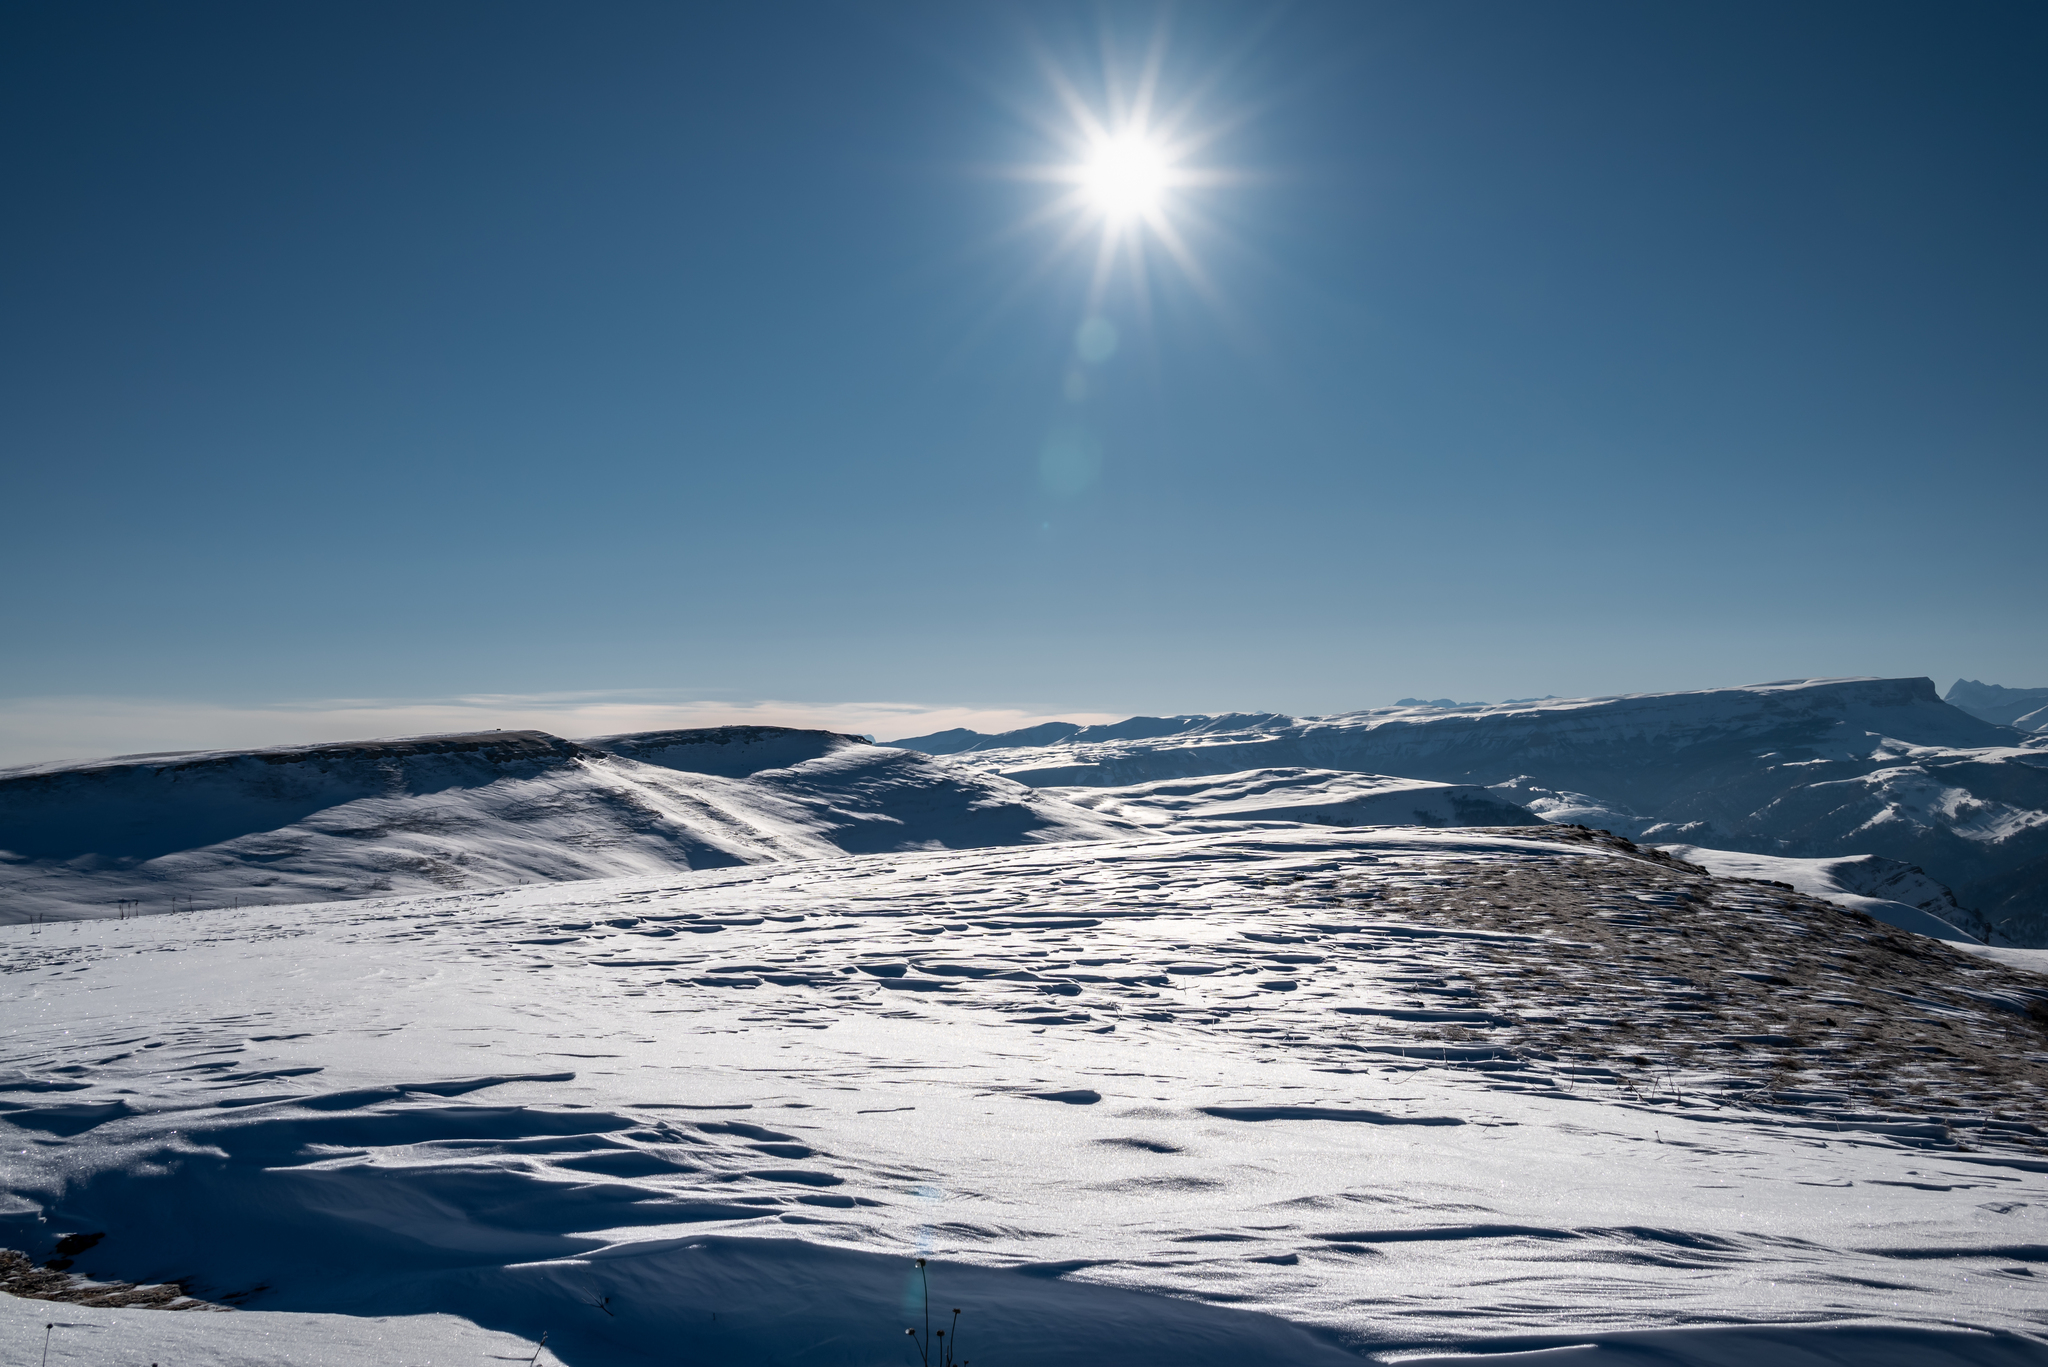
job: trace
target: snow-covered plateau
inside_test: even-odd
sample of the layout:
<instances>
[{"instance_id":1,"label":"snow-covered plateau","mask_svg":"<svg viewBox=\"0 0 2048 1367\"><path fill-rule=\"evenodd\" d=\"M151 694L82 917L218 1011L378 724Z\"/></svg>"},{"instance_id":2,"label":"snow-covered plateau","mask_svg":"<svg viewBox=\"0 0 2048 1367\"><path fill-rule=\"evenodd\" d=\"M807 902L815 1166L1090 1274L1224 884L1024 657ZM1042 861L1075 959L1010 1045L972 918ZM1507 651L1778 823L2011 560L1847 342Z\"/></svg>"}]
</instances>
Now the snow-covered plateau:
<instances>
[{"instance_id":1,"label":"snow-covered plateau","mask_svg":"<svg viewBox=\"0 0 2048 1367\"><path fill-rule=\"evenodd\" d=\"M6 1057L0 1060L0 1243L25 1251L0 1280L65 1302L0 1297L0 1358L58 1364L918 1363L922 1255L938 1317L974 1364L1461 1362L1739 1364L2048 1363L2048 977L1889 927L1790 888L1732 878L1578 827L1331 826L1278 820L965 849L829 856L631 877L4 927Z\"/></svg>"},{"instance_id":2,"label":"snow-covered plateau","mask_svg":"<svg viewBox=\"0 0 2048 1367\"><path fill-rule=\"evenodd\" d=\"M933 739L954 768L1008 777L1036 787L1121 786L1277 767L1307 767L1484 786L1550 820L1581 822L1644 840L1802 859L1875 855L1924 869L2005 941L2048 946L2048 736L1990 722L1942 700L1930 679L1794 679L1738 688L1457 707L1405 706L1307 718L1262 714L1134 719L1111 728L1039 727L1034 732L963 740L959 733L897 742L912 747Z\"/></svg>"},{"instance_id":3,"label":"snow-covered plateau","mask_svg":"<svg viewBox=\"0 0 2048 1367\"><path fill-rule=\"evenodd\" d=\"M1241 820L1442 826L1540 824L1541 819L1508 798L1467 785L1299 769L1062 796L911 752L829 732L767 727L733 727L566 740L536 731L491 732L255 750L137 756L0 771L0 922L356 897L800 860L847 853L1097 839L1175 824L1194 828Z\"/></svg>"},{"instance_id":4,"label":"snow-covered plateau","mask_svg":"<svg viewBox=\"0 0 2048 1367\"><path fill-rule=\"evenodd\" d=\"M2048 1364L2048 951L1974 944L1989 927L1933 875L1880 845L1904 827L2014 855L2048 822L2039 749L1905 681L1809 681L1684 695L1285 717L1160 718L949 742L943 757L824 732L742 727L582 739L509 731L0 770L0 1291L0 1361L63 1364L907 1364L946 1360L936 1330L981 1367L1153 1363ZM1914 787L1968 779L1973 797L1901 806Z\"/></svg>"}]
</instances>

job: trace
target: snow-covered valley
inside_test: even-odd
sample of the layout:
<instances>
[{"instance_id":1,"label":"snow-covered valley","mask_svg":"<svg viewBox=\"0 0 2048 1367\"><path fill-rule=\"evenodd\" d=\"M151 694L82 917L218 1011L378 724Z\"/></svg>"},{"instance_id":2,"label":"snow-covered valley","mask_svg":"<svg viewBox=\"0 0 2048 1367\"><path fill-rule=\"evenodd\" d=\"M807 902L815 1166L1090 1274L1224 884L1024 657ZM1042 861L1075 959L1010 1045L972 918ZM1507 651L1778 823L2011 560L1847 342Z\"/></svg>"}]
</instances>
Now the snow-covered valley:
<instances>
[{"instance_id":1,"label":"snow-covered valley","mask_svg":"<svg viewBox=\"0 0 2048 1367\"><path fill-rule=\"evenodd\" d=\"M1570 829L1274 826L976 850L893 853L460 893L6 927L5 1241L47 1260L63 1235L98 1235L68 1269L106 1283L164 1283L237 1314L174 1314L0 1298L10 1360L50 1346L51 1362L409 1363L528 1358L545 1332L541 1362L915 1362L913 1256L928 1255L942 1311L961 1306L964 1352L977 1363L1360 1361L1477 1353L1500 1361L1984 1363L2048 1362L2039 1274L2048 1261L2048 978L1905 934L1775 885L1727 880L1617 840Z\"/></svg>"}]
</instances>

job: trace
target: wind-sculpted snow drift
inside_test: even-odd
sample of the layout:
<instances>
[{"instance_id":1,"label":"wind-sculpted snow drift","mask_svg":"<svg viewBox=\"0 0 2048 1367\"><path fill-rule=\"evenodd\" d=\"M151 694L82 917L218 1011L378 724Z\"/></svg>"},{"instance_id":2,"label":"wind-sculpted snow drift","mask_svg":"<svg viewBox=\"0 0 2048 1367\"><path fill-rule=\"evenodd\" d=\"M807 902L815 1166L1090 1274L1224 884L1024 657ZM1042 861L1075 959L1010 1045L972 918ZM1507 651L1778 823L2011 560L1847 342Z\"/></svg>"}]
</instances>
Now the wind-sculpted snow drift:
<instances>
[{"instance_id":1,"label":"wind-sculpted snow drift","mask_svg":"<svg viewBox=\"0 0 2048 1367\"><path fill-rule=\"evenodd\" d=\"M0 1299L0 1356L31 1361L49 1333L52 1363L416 1364L503 1360L569 1364L914 1364L912 1256L929 1256L940 1313L961 1305L967 1357L1007 1367L1310 1364L1539 1352L1544 1362L1931 1367L2048 1362L2048 979L1893 930L1790 889L1727 878L1575 827L1345 829L1273 822L970 851L897 852L506 889L0 929L0 1241L103 1282L162 1284L243 1313L176 1315Z\"/></svg>"},{"instance_id":2,"label":"wind-sculpted snow drift","mask_svg":"<svg viewBox=\"0 0 2048 1367\"><path fill-rule=\"evenodd\" d=\"M2048 944L2048 742L1980 719L1942 701L1927 679L1791 680L1741 688L1453 708L1395 707L1303 719L1265 716L1150 720L1174 724L1170 734L1118 739L1057 738L1043 744L956 748L950 764L1042 787L1119 786L1275 767L1308 767L1486 786L1552 820L1581 821L1641 839L1804 859L1874 854L1920 867L2018 944Z\"/></svg>"}]
</instances>

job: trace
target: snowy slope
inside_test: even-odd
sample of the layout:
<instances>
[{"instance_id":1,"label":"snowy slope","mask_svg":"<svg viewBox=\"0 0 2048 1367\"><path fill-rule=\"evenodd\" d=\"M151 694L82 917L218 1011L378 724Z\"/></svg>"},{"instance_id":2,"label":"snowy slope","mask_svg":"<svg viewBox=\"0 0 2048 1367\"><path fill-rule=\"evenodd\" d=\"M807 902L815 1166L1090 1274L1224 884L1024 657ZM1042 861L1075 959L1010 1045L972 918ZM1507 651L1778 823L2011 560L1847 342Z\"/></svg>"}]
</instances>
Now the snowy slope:
<instances>
[{"instance_id":1,"label":"snowy slope","mask_svg":"<svg viewBox=\"0 0 2048 1367\"><path fill-rule=\"evenodd\" d=\"M1326 770L1302 769L1266 769L1199 779L1169 780L1118 788L1057 788L1044 790L1082 807L1144 828L1211 829L1244 822L1292 822L1331 826L1416 825L1429 827L1541 825L1544 820L1489 789Z\"/></svg>"},{"instance_id":2,"label":"snowy slope","mask_svg":"<svg viewBox=\"0 0 2048 1367\"><path fill-rule=\"evenodd\" d=\"M966 851L870 855L622 879L0 930L1 1241L49 1259L65 1234L102 1234L70 1267L104 1282L164 1282L240 1313L169 1315L0 1299L0 1356L34 1362L50 1322L50 1363L305 1364L911 1364L920 1302L911 1257L927 1254L940 1314L960 1305L967 1357L1009 1367L1446 1361L1923 1366L2047 1363L2048 983L1774 886L1728 880L1570 828L1448 831L1273 826Z\"/></svg>"},{"instance_id":3,"label":"snowy slope","mask_svg":"<svg viewBox=\"0 0 2048 1367\"><path fill-rule=\"evenodd\" d=\"M662 872L908 848L977 846L1099 837L1129 828L1001 778L947 768L924 756L823 732L751 726L568 742L539 732L499 732L248 751L129 757L79 765L45 765L0 772L0 921L112 913L129 901L150 912L185 905L258 904Z\"/></svg>"},{"instance_id":4,"label":"snowy slope","mask_svg":"<svg viewBox=\"0 0 2048 1367\"><path fill-rule=\"evenodd\" d=\"M1348 774L1278 771L1177 788L1124 794L1087 790L1084 802L848 735L774 727L726 727L565 740L537 732L499 732L255 751L146 756L0 772L0 921L216 906L252 905L594 878L926 848L971 848L1110 837L1185 819L1460 825L1521 825L1537 820L1511 802L1478 789Z\"/></svg>"},{"instance_id":5,"label":"snowy slope","mask_svg":"<svg viewBox=\"0 0 2048 1367\"><path fill-rule=\"evenodd\" d=\"M2048 943L2048 752L1943 702L1927 679L1794 680L1740 688L1452 708L1396 707L1307 719L1260 719L1238 730L1206 729L1152 739L1114 740L966 751L948 762L1042 787L1115 786L1275 767L1323 768L1488 786L1552 819L1582 820L1639 838L1798 858L1873 854L1920 866L2021 943Z\"/></svg>"},{"instance_id":6,"label":"snowy slope","mask_svg":"<svg viewBox=\"0 0 2048 1367\"><path fill-rule=\"evenodd\" d=\"M1983 942L1990 928L1957 902L1952 892L1917 868L1875 856L1854 856L1835 859L1795 859L1710 849L1686 845L1665 845L1660 848L1677 858L1698 865L1719 876L1783 883L1802 893L1862 912L1886 924L1938 939L1964 943Z\"/></svg>"}]
</instances>

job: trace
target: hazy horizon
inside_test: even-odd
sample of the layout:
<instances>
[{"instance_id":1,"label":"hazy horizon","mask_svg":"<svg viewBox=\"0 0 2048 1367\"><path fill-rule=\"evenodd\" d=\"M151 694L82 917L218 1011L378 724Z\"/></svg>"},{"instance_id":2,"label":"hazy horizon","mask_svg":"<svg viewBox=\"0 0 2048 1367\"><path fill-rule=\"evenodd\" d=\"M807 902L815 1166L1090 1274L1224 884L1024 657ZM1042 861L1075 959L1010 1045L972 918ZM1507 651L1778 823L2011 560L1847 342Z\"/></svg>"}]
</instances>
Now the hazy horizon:
<instances>
[{"instance_id":1,"label":"hazy horizon","mask_svg":"<svg viewBox=\"0 0 2048 1367\"><path fill-rule=\"evenodd\" d=\"M1249 705L1201 709L1116 711L998 709L881 702L818 704L766 701L742 702L619 694L566 696L481 696L410 700L330 699L241 707L144 699L84 698L0 700L0 767L166 752L258 748L507 729L535 729L569 738L726 725L784 726L871 735L881 744L959 727L992 734L1058 721L1091 724L1121 721L1131 717L1286 711ZM1383 698L1348 707L1287 715L1314 716L1400 705L1408 698ZM1529 694L1507 698L1457 698L1463 706L1539 700ZM1623 696L1618 691L1554 696L1558 698ZM1933 678L1939 693L1954 686Z\"/></svg>"}]
</instances>

